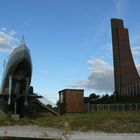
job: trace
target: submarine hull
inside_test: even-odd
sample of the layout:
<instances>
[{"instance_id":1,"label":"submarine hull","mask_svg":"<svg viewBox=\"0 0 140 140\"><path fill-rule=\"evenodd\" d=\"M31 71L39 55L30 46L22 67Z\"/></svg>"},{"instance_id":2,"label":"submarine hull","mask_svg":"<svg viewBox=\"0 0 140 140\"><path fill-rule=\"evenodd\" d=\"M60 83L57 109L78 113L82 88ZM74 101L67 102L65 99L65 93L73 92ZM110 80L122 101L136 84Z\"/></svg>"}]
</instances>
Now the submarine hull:
<instances>
[{"instance_id":1,"label":"submarine hull","mask_svg":"<svg viewBox=\"0 0 140 140\"><path fill-rule=\"evenodd\" d=\"M32 63L29 49L27 47L25 44L23 44L18 47L14 49L10 56L5 69L2 81L1 89L1 93L4 97L4 99L7 103L9 106L9 112L11 112L13 114L18 114L21 116L23 116L24 109L24 105L28 100L28 96L31 79L32 73Z\"/></svg>"}]
</instances>

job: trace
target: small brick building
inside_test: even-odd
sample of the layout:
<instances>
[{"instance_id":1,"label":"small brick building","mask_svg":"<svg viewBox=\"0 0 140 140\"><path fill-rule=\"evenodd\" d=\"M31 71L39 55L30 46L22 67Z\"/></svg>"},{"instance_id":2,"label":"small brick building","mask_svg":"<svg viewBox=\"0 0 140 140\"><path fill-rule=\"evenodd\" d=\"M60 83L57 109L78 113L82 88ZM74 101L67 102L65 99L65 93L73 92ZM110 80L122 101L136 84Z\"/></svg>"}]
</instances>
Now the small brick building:
<instances>
[{"instance_id":1,"label":"small brick building","mask_svg":"<svg viewBox=\"0 0 140 140\"><path fill-rule=\"evenodd\" d=\"M70 113L82 113L84 110L84 90L78 89L65 89L60 91L59 92L59 109L61 114Z\"/></svg>"}]
</instances>

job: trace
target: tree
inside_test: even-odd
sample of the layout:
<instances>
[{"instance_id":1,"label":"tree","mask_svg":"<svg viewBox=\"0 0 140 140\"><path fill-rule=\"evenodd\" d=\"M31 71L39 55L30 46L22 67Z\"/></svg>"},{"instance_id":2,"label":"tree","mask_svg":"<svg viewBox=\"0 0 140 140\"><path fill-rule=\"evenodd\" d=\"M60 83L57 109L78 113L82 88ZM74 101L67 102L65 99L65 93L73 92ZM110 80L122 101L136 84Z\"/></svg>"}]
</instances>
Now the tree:
<instances>
[{"instance_id":1,"label":"tree","mask_svg":"<svg viewBox=\"0 0 140 140\"><path fill-rule=\"evenodd\" d=\"M89 97L84 97L84 103L88 103L89 101Z\"/></svg>"},{"instance_id":2,"label":"tree","mask_svg":"<svg viewBox=\"0 0 140 140\"><path fill-rule=\"evenodd\" d=\"M95 100L99 99L100 95L95 95L97 94L93 93L89 95L89 101L90 103L94 103L94 99Z\"/></svg>"}]
</instances>

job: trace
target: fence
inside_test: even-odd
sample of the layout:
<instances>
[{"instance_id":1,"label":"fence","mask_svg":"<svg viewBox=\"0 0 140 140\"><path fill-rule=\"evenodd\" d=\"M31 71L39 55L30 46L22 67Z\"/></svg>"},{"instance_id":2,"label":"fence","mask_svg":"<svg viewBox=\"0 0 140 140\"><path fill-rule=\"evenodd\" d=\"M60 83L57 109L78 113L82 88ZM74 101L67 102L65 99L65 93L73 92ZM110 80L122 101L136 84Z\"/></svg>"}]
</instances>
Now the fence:
<instances>
[{"instance_id":1,"label":"fence","mask_svg":"<svg viewBox=\"0 0 140 140\"><path fill-rule=\"evenodd\" d=\"M87 111L93 110L102 111L100 110L105 111L103 110L108 111L140 111L140 104L91 104L89 105L88 106Z\"/></svg>"}]
</instances>

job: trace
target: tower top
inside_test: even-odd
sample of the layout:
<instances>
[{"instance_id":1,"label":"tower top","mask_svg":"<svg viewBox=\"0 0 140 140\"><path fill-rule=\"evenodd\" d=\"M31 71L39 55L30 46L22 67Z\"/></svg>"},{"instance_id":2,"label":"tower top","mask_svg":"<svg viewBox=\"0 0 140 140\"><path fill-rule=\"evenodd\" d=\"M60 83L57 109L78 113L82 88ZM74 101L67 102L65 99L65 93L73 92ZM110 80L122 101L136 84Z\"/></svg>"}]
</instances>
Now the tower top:
<instances>
[{"instance_id":1,"label":"tower top","mask_svg":"<svg viewBox=\"0 0 140 140\"><path fill-rule=\"evenodd\" d=\"M112 18L111 21L111 26L114 28L124 28L123 21L122 19Z\"/></svg>"},{"instance_id":2,"label":"tower top","mask_svg":"<svg viewBox=\"0 0 140 140\"><path fill-rule=\"evenodd\" d=\"M21 45L25 44L25 41L24 34L21 39L20 44Z\"/></svg>"}]
</instances>

